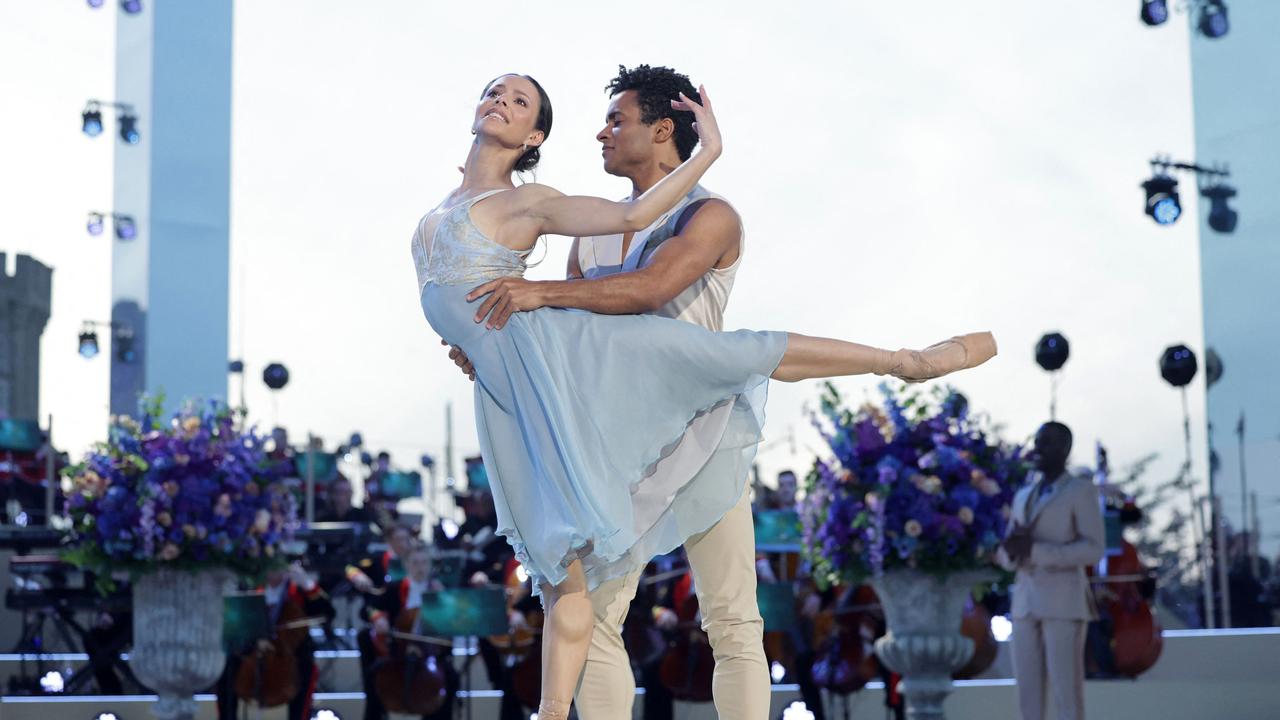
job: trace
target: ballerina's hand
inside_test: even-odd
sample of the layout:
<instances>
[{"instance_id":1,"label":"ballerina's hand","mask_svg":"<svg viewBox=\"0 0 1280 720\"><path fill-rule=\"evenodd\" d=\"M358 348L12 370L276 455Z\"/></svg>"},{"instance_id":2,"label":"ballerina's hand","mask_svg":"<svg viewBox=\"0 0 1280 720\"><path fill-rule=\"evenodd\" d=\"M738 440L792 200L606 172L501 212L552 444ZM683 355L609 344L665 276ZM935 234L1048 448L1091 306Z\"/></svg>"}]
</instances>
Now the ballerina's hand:
<instances>
[{"instance_id":1,"label":"ballerina's hand","mask_svg":"<svg viewBox=\"0 0 1280 720\"><path fill-rule=\"evenodd\" d=\"M699 86L699 93L701 104L690 99L681 92L678 100L672 100L671 105L673 109L693 112L695 120L693 126L698 135L704 148L718 154L722 149L722 141L709 96L704 86Z\"/></svg>"}]
</instances>

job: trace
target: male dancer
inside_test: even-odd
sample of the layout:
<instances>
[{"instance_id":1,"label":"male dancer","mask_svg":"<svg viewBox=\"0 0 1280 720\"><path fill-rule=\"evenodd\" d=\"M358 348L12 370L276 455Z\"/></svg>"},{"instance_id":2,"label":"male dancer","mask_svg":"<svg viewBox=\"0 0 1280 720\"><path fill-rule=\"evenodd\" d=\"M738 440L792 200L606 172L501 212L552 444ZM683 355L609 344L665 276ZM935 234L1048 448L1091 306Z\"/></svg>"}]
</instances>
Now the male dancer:
<instances>
[{"instance_id":1,"label":"male dancer","mask_svg":"<svg viewBox=\"0 0 1280 720\"><path fill-rule=\"evenodd\" d=\"M471 299L490 293L479 309L476 320L500 329L512 313L548 306L583 309L606 314L650 313L684 320L720 331L723 315L740 261L743 231L738 214L727 202L698 186L670 212L640 233L576 239L570 252L567 281L533 281L507 277L476 288ZM763 650L763 623L757 606L754 533L747 491L716 525L686 541L685 548L692 569L703 620L716 662L713 683L714 703L720 718L763 720L769 716L770 680ZM604 128L599 133L605 172L632 180L632 198L639 196L691 155L697 140L691 113L672 110L670 101L695 90L688 77L668 68L643 65L630 69L622 67L606 89L611 95ZM620 633L642 573L638 572L603 584L591 594L596 626L575 701L582 720L613 720L630 716L635 692L634 677ZM456 347L449 355L474 379L469 362Z\"/></svg>"}]
</instances>

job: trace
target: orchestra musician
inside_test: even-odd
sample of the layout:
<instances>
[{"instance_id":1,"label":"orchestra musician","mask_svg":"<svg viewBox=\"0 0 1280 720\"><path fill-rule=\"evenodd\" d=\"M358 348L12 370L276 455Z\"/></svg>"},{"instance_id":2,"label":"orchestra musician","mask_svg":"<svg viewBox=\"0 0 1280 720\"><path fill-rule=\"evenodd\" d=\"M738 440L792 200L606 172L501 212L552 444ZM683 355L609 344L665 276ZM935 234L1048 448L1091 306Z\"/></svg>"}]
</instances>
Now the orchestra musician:
<instances>
[{"instance_id":1,"label":"orchestra musician","mask_svg":"<svg viewBox=\"0 0 1280 720\"><path fill-rule=\"evenodd\" d=\"M244 652L229 654L223 674L216 687L219 720L235 720L239 703L238 684L243 664L257 662L259 657L274 654L292 654L297 670L297 690L288 701L288 720L309 720L312 700L318 675L314 661L315 645L306 626L292 627L298 621L330 622L335 616L334 608L327 595L296 561L287 568L268 570L265 585L256 590L265 596L268 615L268 625L274 629L271 638L262 638ZM263 678L268 683L279 678Z\"/></svg>"},{"instance_id":2,"label":"orchestra musician","mask_svg":"<svg viewBox=\"0 0 1280 720\"><path fill-rule=\"evenodd\" d=\"M1014 497L1008 532L997 555L998 562L1017 573L1012 590L1013 660L1021 719L1034 720L1051 717L1061 720L1084 719L1084 648L1087 622L1096 616L1085 568L1100 562L1104 552L1104 526L1098 490L1089 476L1069 474L1066 466L1072 445L1072 431L1060 422L1047 422L1038 429L1034 443L1035 470ZM1046 702L1053 708L1047 713Z\"/></svg>"},{"instance_id":3,"label":"orchestra musician","mask_svg":"<svg viewBox=\"0 0 1280 720\"><path fill-rule=\"evenodd\" d=\"M370 597L369 627L358 635L358 643L363 683L366 699L364 720L385 720L387 713L384 703L377 690L374 675L380 665L389 657L393 628L406 631L417 626L417 617L424 593L444 590L443 586L431 576L431 559L429 547L414 541L402 555L406 572L404 577L387 583L379 594ZM458 674L451 661L451 649L414 645L407 650L410 654L437 653L439 669L444 673L446 696L444 704L438 711L424 716L424 719L443 720L452 717L459 681Z\"/></svg>"}]
</instances>

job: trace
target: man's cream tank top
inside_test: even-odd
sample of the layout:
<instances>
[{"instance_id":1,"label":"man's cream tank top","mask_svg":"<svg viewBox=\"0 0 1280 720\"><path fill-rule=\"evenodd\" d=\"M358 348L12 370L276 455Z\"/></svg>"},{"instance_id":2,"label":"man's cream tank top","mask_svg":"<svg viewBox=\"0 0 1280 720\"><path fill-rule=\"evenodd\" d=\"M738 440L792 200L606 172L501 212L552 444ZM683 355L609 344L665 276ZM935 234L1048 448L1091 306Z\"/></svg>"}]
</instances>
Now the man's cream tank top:
<instances>
[{"instance_id":1,"label":"man's cream tank top","mask_svg":"<svg viewBox=\"0 0 1280 720\"><path fill-rule=\"evenodd\" d=\"M660 244L674 235L682 211L693 201L710 198L724 199L698 186L692 190L678 204L633 238L626 257L622 257L623 234L579 238L578 246L578 262L584 278L593 279L644 267ZM723 316L738 268L741 264L745 241L745 236L740 241L738 257L729 267L713 268L653 314L683 320L717 331L723 330Z\"/></svg>"}]
</instances>

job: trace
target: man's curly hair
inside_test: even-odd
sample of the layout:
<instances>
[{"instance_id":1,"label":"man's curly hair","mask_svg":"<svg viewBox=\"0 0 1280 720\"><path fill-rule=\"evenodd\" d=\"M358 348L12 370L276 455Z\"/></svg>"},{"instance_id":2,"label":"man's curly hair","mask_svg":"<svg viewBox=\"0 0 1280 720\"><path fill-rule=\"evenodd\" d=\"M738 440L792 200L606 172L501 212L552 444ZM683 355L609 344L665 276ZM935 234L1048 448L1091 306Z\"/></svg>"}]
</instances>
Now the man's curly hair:
<instances>
[{"instance_id":1,"label":"man's curly hair","mask_svg":"<svg viewBox=\"0 0 1280 720\"><path fill-rule=\"evenodd\" d=\"M696 89L687 76L667 67L642 64L630 69L619 64L619 73L605 88L611 98L627 90L636 90L638 103L641 109L641 122L650 125L664 118L671 118L674 124L674 139L679 157L682 161L688 159L698 141L698 136L693 127L694 117L692 112L673 110L669 101L678 99L678 94L682 92L688 97L697 101Z\"/></svg>"}]
</instances>

